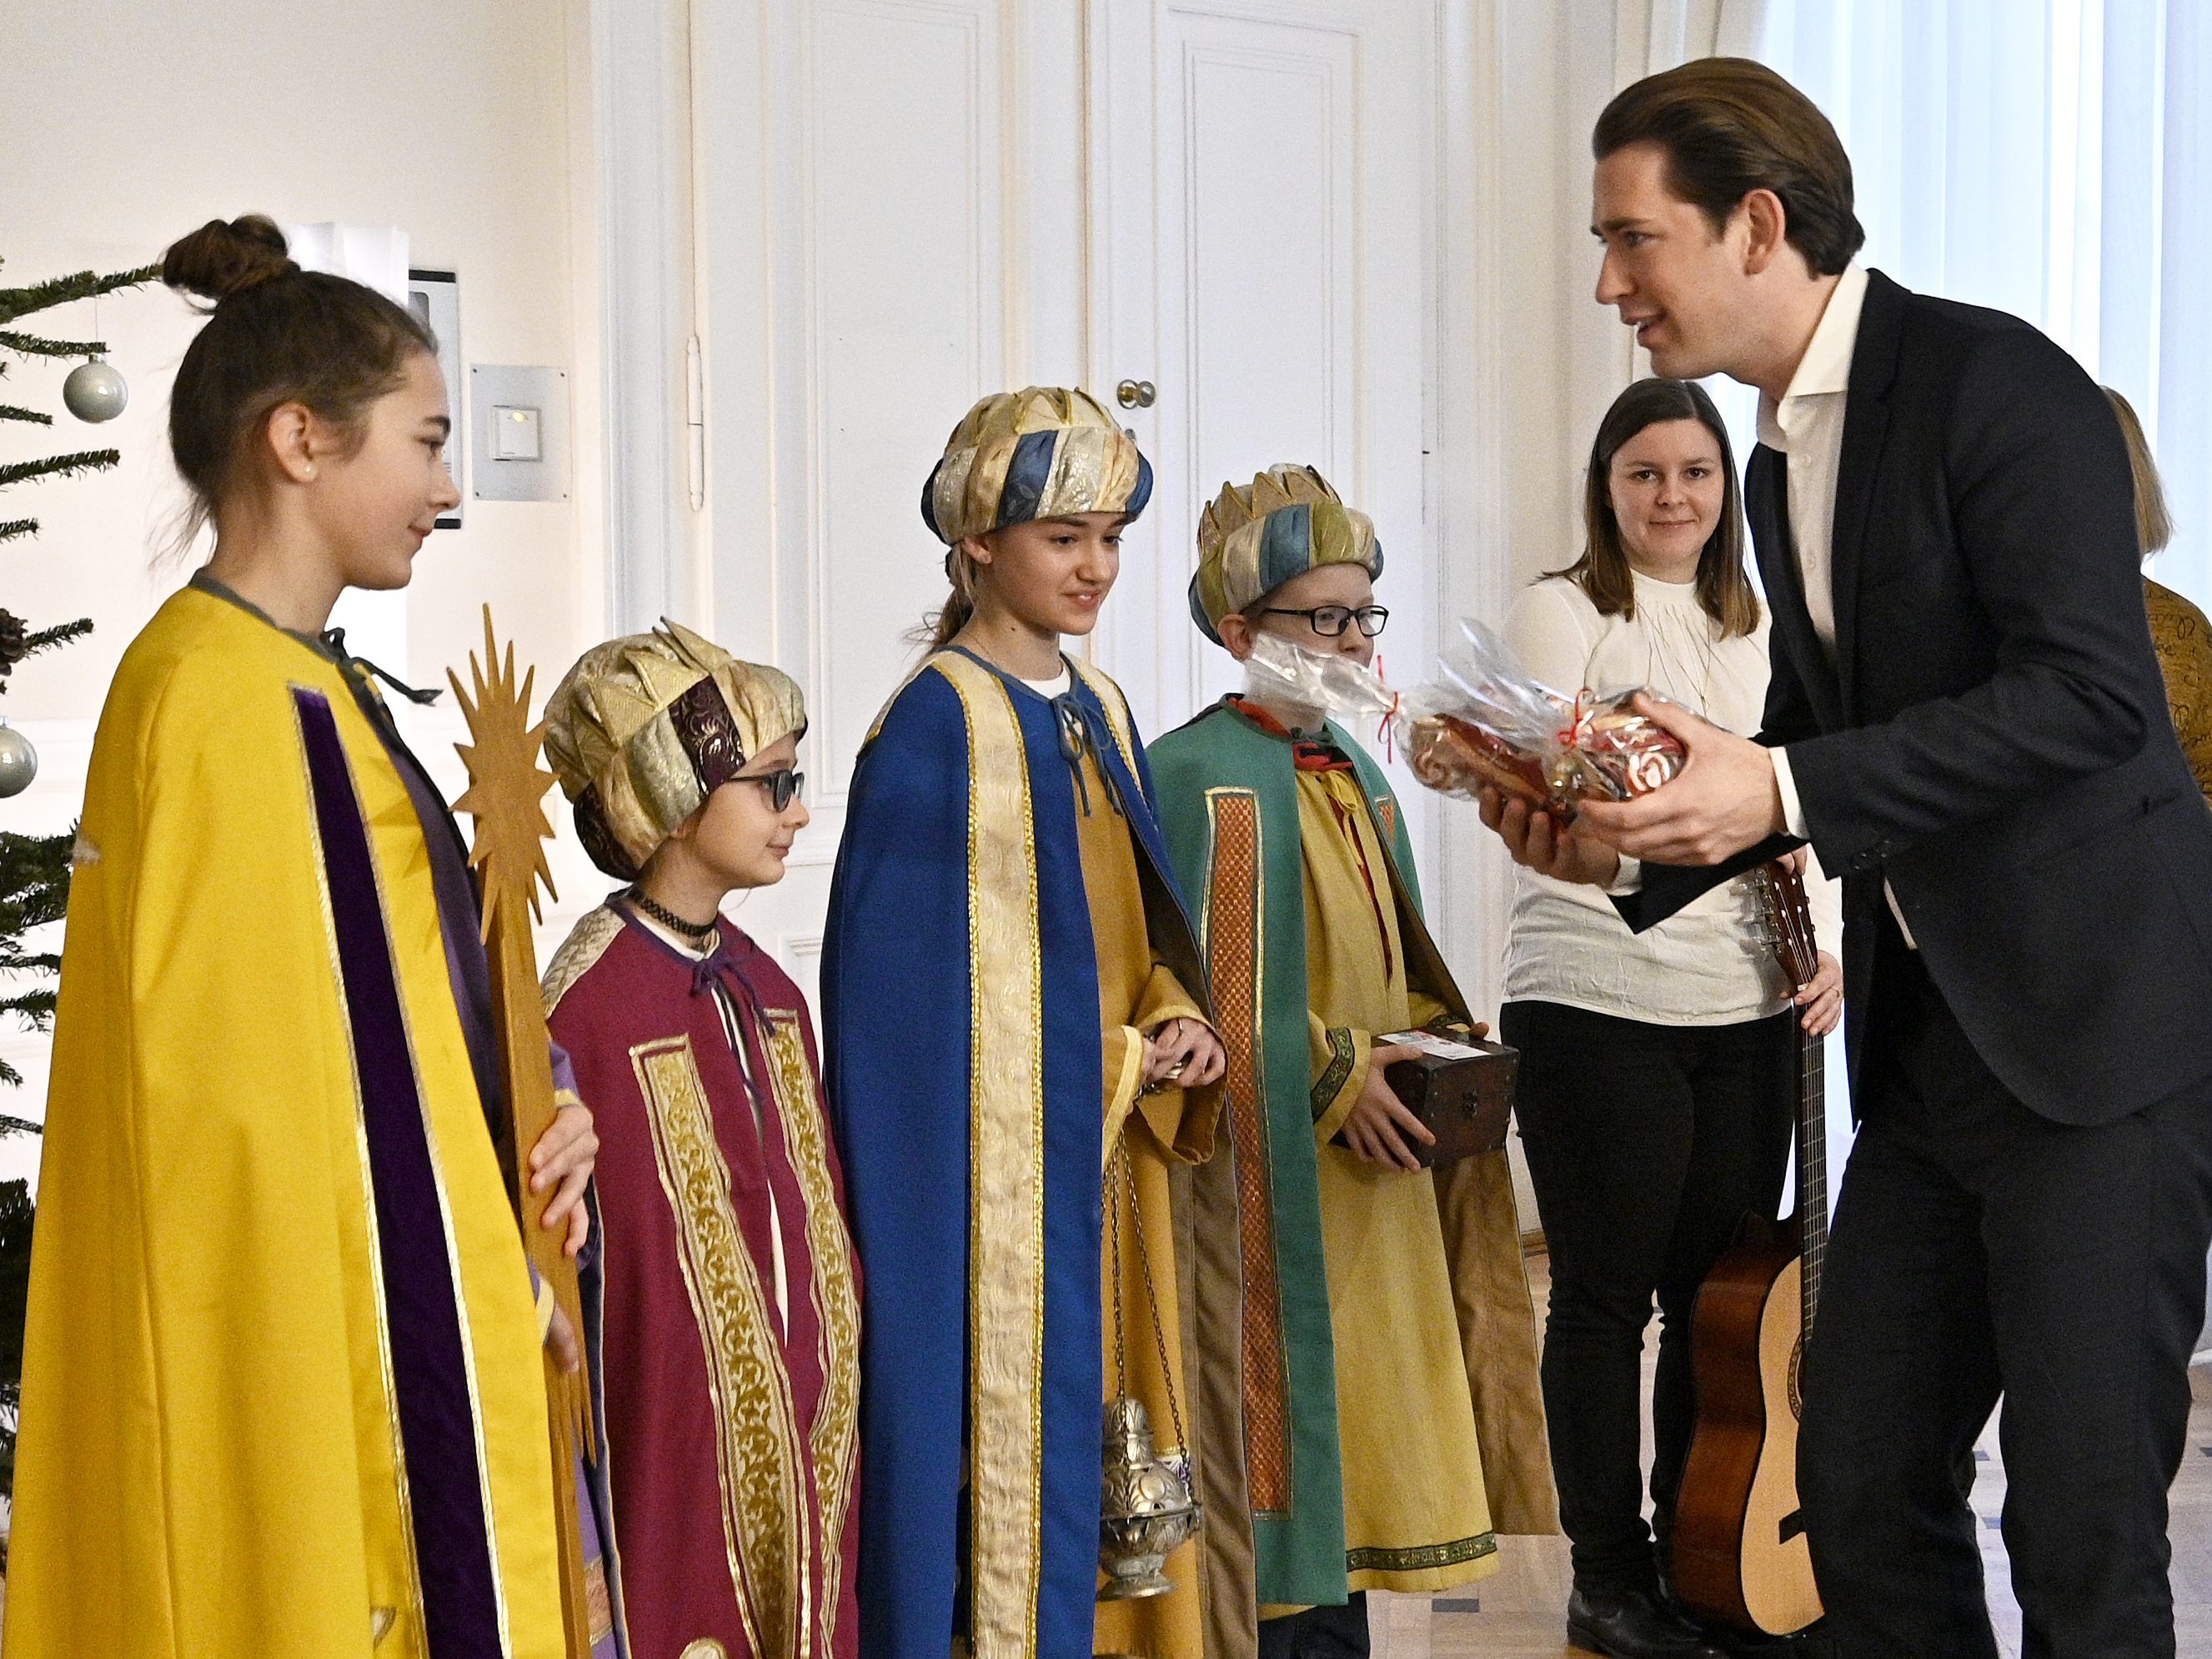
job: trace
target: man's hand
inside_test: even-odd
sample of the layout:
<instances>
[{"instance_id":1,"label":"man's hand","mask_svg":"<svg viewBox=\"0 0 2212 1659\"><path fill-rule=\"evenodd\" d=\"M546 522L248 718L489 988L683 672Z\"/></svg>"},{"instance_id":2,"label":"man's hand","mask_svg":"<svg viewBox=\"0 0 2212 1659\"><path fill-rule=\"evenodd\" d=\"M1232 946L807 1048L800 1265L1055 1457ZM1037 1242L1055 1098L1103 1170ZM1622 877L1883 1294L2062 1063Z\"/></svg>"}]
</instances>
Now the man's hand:
<instances>
[{"instance_id":1,"label":"man's hand","mask_svg":"<svg viewBox=\"0 0 2212 1659\"><path fill-rule=\"evenodd\" d=\"M1605 886L1612 883L1620 871L1620 857L1613 848L1559 824L1550 812L1534 809L1520 797L1507 798L1494 787L1484 787L1477 796L1482 822L1498 834L1514 861L1542 874L1566 882Z\"/></svg>"},{"instance_id":2,"label":"man's hand","mask_svg":"<svg viewBox=\"0 0 2212 1659\"><path fill-rule=\"evenodd\" d=\"M1431 1146L1437 1138L1397 1097L1383 1076L1387 1066L1399 1060L1418 1057L1422 1051L1412 1045L1384 1045L1372 1048L1362 1093L1344 1120L1342 1133L1348 1146L1361 1159L1372 1164L1415 1170L1423 1167L1406 1143L1407 1138Z\"/></svg>"},{"instance_id":3,"label":"man's hand","mask_svg":"<svg viewBox=\"0 0 2212 1659\"><path fill-rule=\"evenodd\" d=\"M1177 1018L1163 1023L1148 1036L1141 1083L1146 1088L1173 1086L1186 1088L1203 1087L1217 1080L1225 1070L1226 1053L1217 1035L1200 1020Z\"/></svg>"},{"instance_id":4,"label":"man's hand","mask_svg":"<svg viewBox=\"0 0 2212 1659\"><path fill-rule=\"evenodd\" d=\"M542 1214L541 1224L550 1230L566 1225L565 1252L573 1258L581 1248L588 1234L589 1213L581 1199L593 1170L598 1143L591 1112L580 1104L568 1104L558 1109L531 1152L529 1190L533 1194L555 1189Z\"/></svg>"},{"instance_id":5,"label":"man's hand","mask_svg":"<svg viewBox=\"0 0 2212 1659\"><path fill-rule=\"evenodd\" d=\"M1576 829L1634 857L1663 864L1697 866L1716 865L1785 828L1783 804L1770 750L1661 699L1639 692L1635 709L1683 740L1689 757L1675 777L1657 789L1625 802L1591 800L1582 804Z\"/></svg>"}]
</instances>

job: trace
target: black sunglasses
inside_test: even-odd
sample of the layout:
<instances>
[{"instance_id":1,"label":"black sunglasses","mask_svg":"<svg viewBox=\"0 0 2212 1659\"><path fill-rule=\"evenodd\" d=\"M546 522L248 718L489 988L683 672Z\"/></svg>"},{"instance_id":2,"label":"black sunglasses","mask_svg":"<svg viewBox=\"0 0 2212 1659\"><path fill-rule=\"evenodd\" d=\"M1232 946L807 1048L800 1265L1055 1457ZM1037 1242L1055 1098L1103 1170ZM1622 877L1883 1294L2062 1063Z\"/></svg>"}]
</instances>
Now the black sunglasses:
<instances>
[{"instance_id":1,"label":"black sunglasses","mask_svg":"<svg viewBox=\"0 0 2212 1659\"><path fill-rule=\"evenodd\" d=\"M799 797L805 783L805 773L787 767L771 773L740 778L732 781L756 783L768 791L773 810L781 812L787 809L793 801Z\"/></svg>"},{"instance_id":2,"label":"black sunglasses","mask_svg":"<svg viewBox=\"0 0 2212 1659\"><path fill-rule=\"evenodd\" d=\"M1362 635L1373 639L1384 629L1389 613L1387 607L1374 605L1353 608L1334 604L1304 609L1269 607L1261 614L1292 616L1305 618L1316 635L1331 638L1340 637L1356 619Z\"/></svg>"}]
</instances>

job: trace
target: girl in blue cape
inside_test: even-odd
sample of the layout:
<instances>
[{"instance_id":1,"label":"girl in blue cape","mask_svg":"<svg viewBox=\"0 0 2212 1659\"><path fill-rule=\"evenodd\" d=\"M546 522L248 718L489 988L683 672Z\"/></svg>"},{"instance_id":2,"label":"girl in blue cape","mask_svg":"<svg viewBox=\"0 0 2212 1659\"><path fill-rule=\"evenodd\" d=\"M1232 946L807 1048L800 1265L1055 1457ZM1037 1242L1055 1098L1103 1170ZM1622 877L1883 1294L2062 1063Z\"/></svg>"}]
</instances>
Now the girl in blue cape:
<instances>
[{"instance_id":1,"label":"girl in blue cape","mask_svg":"<svg viewBox=\"0 0 2212 1659\"><path fill-rule=\"evenodd\" d=\"M1202 965L1154 818L1143 750L1118 687L1060 648L1063 635L1088 635L1119 571L1121 532L1146 506L1152 477L1133 440L1084 392L1032 387L982 399L957 426L923 494L923 519L945 544L953 595L935 623L932 653L886 708L857 765L830 903L823 978L830 1097L863 1274L860 1645L874 1659L1012 1659L1099 1653L1198 1659L1214 1619L1231 1651L1250 1648L1255 1602L1231 1564L1244 1509L1237 1428L1208 1417L1238 1401L1234 1226L1196 1237L1196 1210L1235 1203L1225 1158L1212 1164L1224 1060L1206 1002ZM1169 1593L1099 1601L1102 1403L1121 1395L1146 1407L1161 1459L1184 1476L1206 1515L1207 1540L1169 1556Z\"/></svg>"}]
</instances>

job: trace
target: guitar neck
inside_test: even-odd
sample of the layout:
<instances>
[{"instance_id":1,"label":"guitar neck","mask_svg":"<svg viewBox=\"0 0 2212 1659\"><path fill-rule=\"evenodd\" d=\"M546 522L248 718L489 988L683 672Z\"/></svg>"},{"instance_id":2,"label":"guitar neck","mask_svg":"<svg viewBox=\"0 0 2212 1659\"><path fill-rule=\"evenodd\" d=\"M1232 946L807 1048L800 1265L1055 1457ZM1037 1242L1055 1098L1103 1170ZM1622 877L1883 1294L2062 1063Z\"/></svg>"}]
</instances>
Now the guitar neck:
<instances>
[{"instance_id":1,"label":"guitar neck","mask_svg":"<svg viewBox=\"0 0 2212 1659\"><path fill-rule=\"evenodd\" d=\"M1825 1098L1825 1039L1805 1031L1798 1028L1798 1089L1796 1135L1796 1182L1804 1326L1809 1332L1816 1310L1827 1238L1828 1209Z\"/></svg>"}]
</instances>

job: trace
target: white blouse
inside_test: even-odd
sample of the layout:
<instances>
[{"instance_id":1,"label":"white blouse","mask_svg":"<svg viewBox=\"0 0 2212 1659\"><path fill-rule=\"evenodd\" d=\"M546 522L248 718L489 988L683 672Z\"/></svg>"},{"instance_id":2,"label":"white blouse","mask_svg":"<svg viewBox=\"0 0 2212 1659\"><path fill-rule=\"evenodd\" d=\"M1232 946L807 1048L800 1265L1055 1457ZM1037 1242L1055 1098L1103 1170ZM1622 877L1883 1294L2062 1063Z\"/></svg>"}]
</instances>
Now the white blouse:
<instances>
[{"instance_id":1,"label":"white blouse","mask_svg":"<svg viewBox=\"0 0 2212 1659\"><path fill-rule=\"evenodd\" d=\"M1700 1025L1736 1023L1777 1013L1787 1004L1787 987L1759 929L1755 884L1748 875L1728 882L1640 935L1629 933L1609 899L1595 886L1565 884L1517 866L1505 969L1505 998L1550 1001L1651 1024ZM1698 603L1693 585L1668 583L1636 574L1634 617L1601 616L1580 585L1563 576L1544 579L1523 592L1510 611L1504 635L1524 665L1540 682L1570 696L1583 687L1601 694L1641 686L1651 688L1727 729L1750 735L1760 726L1768 678L1767 623L1764 616L1753 634L1726 638ZM1840 930L1834 888L1812 864L1807 883L1820 945L1832 950Z\"/></svg>"}]
</instances>

